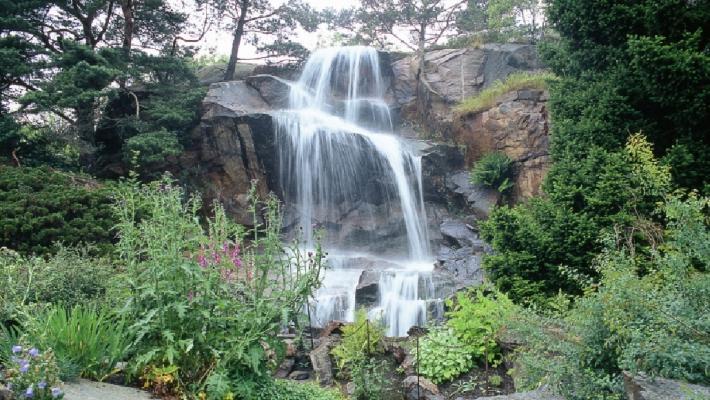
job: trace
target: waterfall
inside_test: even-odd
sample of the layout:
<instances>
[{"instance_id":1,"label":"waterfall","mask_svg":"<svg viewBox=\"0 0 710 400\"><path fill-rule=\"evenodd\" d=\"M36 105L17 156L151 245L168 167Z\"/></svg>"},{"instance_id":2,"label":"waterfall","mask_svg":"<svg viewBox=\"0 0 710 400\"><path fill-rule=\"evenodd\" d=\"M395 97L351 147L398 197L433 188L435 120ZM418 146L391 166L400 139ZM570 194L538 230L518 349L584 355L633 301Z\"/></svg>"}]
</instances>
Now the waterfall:
<instances>
[{"instance_id":1,"label":"waterfall","mask_svg":"<svg viewBox=\"0 0 710 400\"><path fill-rule=\"evenodd\" d=\"M379 311L391 335L404 335L410 326L424 323L426 319L426 301L432 290L420 290L421 281L429 281L432 267L421 179L421 157L401 138L394 134L393 118L386 100L387 86L380 67L379 55L374 49L362 46L319 49L308 60L298 81L290 84L289 107L276 113L274 118L281 190L286 204L291 207L306 247L313 246L314 228L336 226L346 213L356 208L362 215L358 220L366 227L376 227L386 219L390 225L401 225L404 245L397 255L382 262L383 255L365 249L378 247L383 237L372 237L371 233L360 239L339 240L336 233L324 239L332 260L322 287L316 295L315 324L322 324L331 319L352 320L355 308L355 292L360 274L366 267L377 267L382 273L379 285L379 304L373 308ZM384 236L390 239L398 234L392 233Z\"/></svg>"}]
</instances>

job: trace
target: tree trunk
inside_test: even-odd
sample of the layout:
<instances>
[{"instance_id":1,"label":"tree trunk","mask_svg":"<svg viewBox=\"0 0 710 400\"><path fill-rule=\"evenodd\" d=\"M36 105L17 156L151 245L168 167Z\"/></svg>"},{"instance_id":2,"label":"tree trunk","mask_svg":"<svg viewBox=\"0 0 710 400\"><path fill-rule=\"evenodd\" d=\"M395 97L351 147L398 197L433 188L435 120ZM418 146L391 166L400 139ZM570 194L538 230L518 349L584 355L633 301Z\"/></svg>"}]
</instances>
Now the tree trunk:
<instances>
[{"instance_id":1,"label":"tree trunk","mask_svg":"<svg viewBox=\"0 0 710 400\"><path fill-rule=\"evenodd\" d=\"M82 102L75 110L77 118L75 119L79 137L92 146L95 145L94 136L93 104L90 102Z\"/></svg>"},{"instance_id":2,"label":"tree trunk","mask_svg":"<svg viewBox=\"0 0 710 400\"><path fill-rule=\"evenodd\" d=\"M426 24L421 22L419 33L417 53L417 57L418 61L416 77L416 98L418 114L422 125L427 125L428 113L429 93L426 82L425 63L425 52L426 30Z\"/></svg>"},{"instance_id":3,"label":"tree trunk","mask_svg":"<svg viewBox=\"0 0 710 400\"><path fill-rule=\"evenodd\" d=\"M231 51L229 61L225 73L224 80L229 81L234 79L234 75L238 58L239 47L243 36L246 17L249 5L249 0L241 0L240 13L236 28L234 33Z\"/></svg>"},{"instance_id":4,"label":"tree trunk","mask_svg":"<svg viewBox=\"0 0 710 400\"><path fill-rule=\"evenodd\" d=\"M124 18L124 33L123 37L122 48L126 56L130 56L131 49L135 23L134 16L134 0L120 0L121 7Z\"/></svg>"}]
</instances>

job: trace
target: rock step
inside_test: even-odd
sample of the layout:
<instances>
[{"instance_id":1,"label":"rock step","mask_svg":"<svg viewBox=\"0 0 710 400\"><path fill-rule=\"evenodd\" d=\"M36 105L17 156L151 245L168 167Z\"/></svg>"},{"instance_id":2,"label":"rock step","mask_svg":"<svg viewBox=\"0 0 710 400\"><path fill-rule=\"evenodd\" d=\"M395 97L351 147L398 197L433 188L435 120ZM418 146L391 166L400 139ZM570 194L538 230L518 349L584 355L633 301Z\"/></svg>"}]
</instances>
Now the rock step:
<instances>
[{"instance_id":1,"label":"rock step","mask_svg":"<svg viewBox=\"0 0 710 400\"><path fill-rule=\"evenodd\" d=\"M63 390L65 394L64 400L105 400L109 399L114 400L147 400L153 398L150 393L134 388L81 379L76 382L65 383Z\"/></svg>"}]
</instances>

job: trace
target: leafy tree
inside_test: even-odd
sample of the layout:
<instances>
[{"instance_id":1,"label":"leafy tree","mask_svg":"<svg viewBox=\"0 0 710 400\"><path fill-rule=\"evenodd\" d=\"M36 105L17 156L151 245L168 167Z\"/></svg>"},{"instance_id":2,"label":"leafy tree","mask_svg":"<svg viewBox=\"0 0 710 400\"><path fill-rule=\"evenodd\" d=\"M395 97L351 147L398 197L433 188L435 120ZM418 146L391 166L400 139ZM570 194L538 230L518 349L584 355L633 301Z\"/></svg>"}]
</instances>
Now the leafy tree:
<instances>
[{"instance_id":1,"label":"leafy tree","mask_svg":"<svg viewBox=\"0 0 710 400\"><path fill-rule=\"evenodd\" d=\"M315 30L319 22L317 15L308 5L299 0L290 0L277 5L272 0L202 0L214 9L218 18L227 20L224 29L232 33L232 43L230 55L224 77L225 80L233 80L241 45L245 39L259 49L268 53L265 57L284 56L300 59L305 58L306 51L304 47L290 39L296 27L301 27L309 31ZM269 35L274 40L268 41Z\"/></svg>"},{"instance_id":2,"label":"leafy tree","mask_svg":"<svg viewBox=\"0 0 710 400\"><path fill-rule=\"evenodd\" d=\"M482 36L491 41L505 42L510 41L536 43L544 38L547 27L547 22L544 10L545 1L536 0L469 0L466 9L457 15L456 26L460 34L468 36Z\"/></svg>"}]
</instances>

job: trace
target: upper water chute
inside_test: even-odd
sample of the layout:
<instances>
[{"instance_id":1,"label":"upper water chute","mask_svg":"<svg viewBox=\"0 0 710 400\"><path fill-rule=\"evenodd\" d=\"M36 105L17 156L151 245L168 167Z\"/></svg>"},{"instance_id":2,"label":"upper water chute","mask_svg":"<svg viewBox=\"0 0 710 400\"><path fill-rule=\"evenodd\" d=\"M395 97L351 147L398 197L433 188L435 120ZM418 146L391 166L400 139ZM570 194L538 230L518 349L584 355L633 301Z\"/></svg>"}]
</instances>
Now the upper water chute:
<instances>
[{"instance_id":1,"label":"upper water chute","mask_svg":"<svg viewBox=\"0 0 710 400\"><path fill-rule=\"evenodd\" d=\"M299 79L290 91L289 108L277 114L276 118L282 191L287 202L296 206L298 222L308 243L313 239L313 226L338 220L347 206L366 200L363 188L374 184L379 186L378 191L390 200L393 206L392 211L400 213L406 231L407 255L415 260L429 256L429 244L421 192L420 159L405 143L393 134L392 116L385 98L387 89L381 70L378 52L372 48L361 46L318 49L308 60ZM348 247L346 243L328 243L332 245ZM386 177L380 182L373 182L374 177Z\"/></svg>"}]
</instances>

